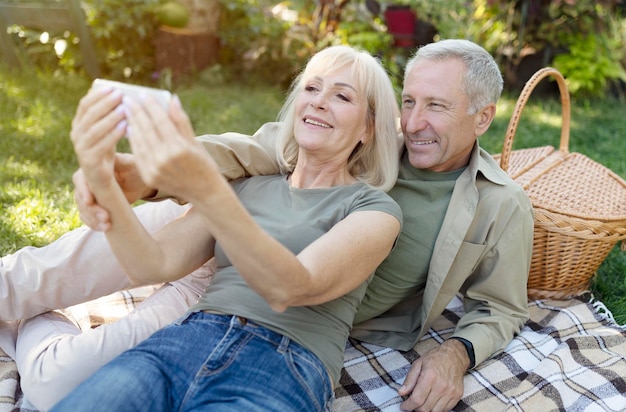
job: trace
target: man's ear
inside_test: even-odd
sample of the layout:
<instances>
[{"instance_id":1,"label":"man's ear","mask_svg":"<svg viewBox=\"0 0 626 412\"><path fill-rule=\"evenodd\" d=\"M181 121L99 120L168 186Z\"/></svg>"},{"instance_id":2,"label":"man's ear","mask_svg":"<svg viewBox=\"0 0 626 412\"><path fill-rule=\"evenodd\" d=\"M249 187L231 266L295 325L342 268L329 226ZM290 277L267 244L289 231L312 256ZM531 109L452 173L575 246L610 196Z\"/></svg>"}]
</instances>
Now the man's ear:
<instances>
[{"instance_id":1,"label":"man's ear","mask_svg":"<svg viewBox=\"0 0 626 412\"><path fill-rule=\"evenodd\" d=\"M478 137L484 134L488 129L495 117L496 110L496 106L494 103L490 103L482 109L476 114L475 135Z\"/></svg>"}]
</instances>

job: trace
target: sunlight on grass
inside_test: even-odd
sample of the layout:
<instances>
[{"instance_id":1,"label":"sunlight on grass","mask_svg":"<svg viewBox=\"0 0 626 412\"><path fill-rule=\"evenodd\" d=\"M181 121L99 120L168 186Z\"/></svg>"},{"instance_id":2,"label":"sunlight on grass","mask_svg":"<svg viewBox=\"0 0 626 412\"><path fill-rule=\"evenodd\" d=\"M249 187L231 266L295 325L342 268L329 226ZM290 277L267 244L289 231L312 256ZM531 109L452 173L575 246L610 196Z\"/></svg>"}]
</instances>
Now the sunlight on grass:
<instances>
[{"instance_id":1,"label":"sunlight on grass","mask_svg":"<svg viewBox=\"0 0 626 412\"><path fill-rule=\"evenodd\" d=\"M0 220L0 226L10 228L14 239L28 239L30 244L37 246L44 245L54 240L64 233L81 225L78 213L75 208L72 199L72 188L68 187L62 188L53 193L41 191L35 183L27 184L22 183L13 185L5 185L0 203L3 204ZM1 250L7 246L3 244Z\"/></svg>"},{"instance_id":2,"label":"sunlight on grass","mask_svg":"<svg viewBox=\"0 0 626 412\"><path fill-rule=\"evenodd\" d=\"M503 121L508 122L514 109L515 105L515 100L508 98L503 97L499 100L497 104L496 115L496 119Z\"/></svg>"},{"instance_id":3,"label":"sunlight on grass","mask_svg":"<svg viewBox=\"0 0 626 412\"><path fill-rule=\"evenodd\" d=\"M541 111L538 113L533 114L533 120L538 123L548 126L561 129L563 121L561 114L552 114Z\"/></svg>"},{"instance_id":4,"label":"sunlight on grass","mask_svg":"<svg viewBox=\"0 0 626 412\"><path fill-rule=\"evenodd\" d=\"M41 137L45 136L46 130L45 126L49 126L54 123L53 112L40 101L36 100L27 107L18 107L16 114L16 129L17 131L33 137Z\"/></svg>"},{"instance_id":5,"label":"sunlight on grass","mask_svg":"<svg viewBox=\"0 0 626 412\"><path fill-rule=\"evenodd\" d=\"M25 94L24 88L18 87L17 85L10 83L8 80L1 84L0 85L0 90L1 90L5 93L7 97L23 97Z\"/></svg>"},{"instance_id":6,"label":"sunlight on grass","mask_svg":"<svg viewBox=\"0 0 626 412\"><path fill-rule=\"evenodd\" d=\"M5 164L0 167L0 176L11 176L15 179L24 179L28 178L35 179L43 176L44 172L38 163L27 159L21 162L14 160L16 159L12 156L6 160Z\"/></svg>"},{"instance_id":7,"label":"sunlight on grass","mask_svg":"<svg viewBox=\"0 0 626 412\"><path fill-rule=\"evenodd\" d=\"M276 116L282 105L284 93L272 86L244 87L236 85L222 86L209 87L203 86L181 89L178 93L185 109L189 114L196 134L212 133L217 134L232 131L253 134L263 123L275 120Z\"/></svg>"}]
</instances>

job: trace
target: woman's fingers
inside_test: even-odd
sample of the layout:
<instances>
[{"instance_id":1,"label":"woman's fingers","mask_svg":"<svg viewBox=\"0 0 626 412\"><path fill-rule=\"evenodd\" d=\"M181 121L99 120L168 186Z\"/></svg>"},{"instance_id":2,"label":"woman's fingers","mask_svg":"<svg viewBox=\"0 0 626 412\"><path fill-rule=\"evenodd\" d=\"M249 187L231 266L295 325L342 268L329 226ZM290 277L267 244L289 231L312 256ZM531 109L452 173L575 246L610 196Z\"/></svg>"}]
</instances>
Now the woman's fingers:
<instances>
[{"instance_id":1,"label":"woman's fingers","mask_svg":"<svg viewBox=\"0 0 626 412\"><path fill-rule=\"evenodd\" d=\"M167 139L162 139L161 134L161 130L169 122L161 107L156 107L157 113L160 108L162 115L160 120L154 121L148 113L145 106L129 97L124 97L123 104L126 114L126 118L128 122L128 134L130 142L130 146L141 178L149 185L154 184L154 178L157 172L159 160L166 155L168 151L167 145ZM149 98L145 98L150 103L152 103Z\"/></svg>"},{"instance_id":2,"label":"woman's fingers","mask_svg":"<svg viewBox=\"0 0 626 412\"><path fill-rule=\"evenodd\" d=\"M184 110L178 96L174 95L170 104L168 114L171 119L181 135L186 138L191 139L195 138L195 134L188 116Z\"/></svg>"},{"instance_id":3,"label":"woman's fingers","mask_svg":"<svg viewBox=\"0 0 626 412\"><path fill-rule=\"evenodd\" d=\"M124 111L120 104L122 100L122 94L116 91L96 90L91 90L80 102L78 111L72 122L72 128L70 134L79 162L84 166L93 162L98 162L98 156L104 156L114 154L117 143L126 133L126 124Z\"/></svg>"},{"instance_id":4,"label":"woman's fingers","mask_svg":"<svg viewBox=\"0 0 626 412\"><path fill-rule=\"evenodd\" d=\"M115 127L123 117L123 111L117 111L115 116L110 116L121 103L122 99L122 95L119 91L103 89L92 90L85 96L81 100L78 107L77 112L72 122L72 130L77 133L71 138L80 138L80 133L91 131L95 133L105 134ZM98 128L94 129L97 124Z\"/></svg>"},{"instance_id":5,"label":"woman's fingers","mask_svg":"<svg viewBox=\"0 0 626 412\"><path fill-rule=\"evenodd\" d=\"M128 98L124 98L124 106L126 107L130 133L130 144L142 179L149 187L157 187L171 194L182 195L201 170L206 167L206 154L196 141L188 118L177 100L171 103L168 114L151 96L143 96L141 102Z\"/></svg>"}]
</instances>

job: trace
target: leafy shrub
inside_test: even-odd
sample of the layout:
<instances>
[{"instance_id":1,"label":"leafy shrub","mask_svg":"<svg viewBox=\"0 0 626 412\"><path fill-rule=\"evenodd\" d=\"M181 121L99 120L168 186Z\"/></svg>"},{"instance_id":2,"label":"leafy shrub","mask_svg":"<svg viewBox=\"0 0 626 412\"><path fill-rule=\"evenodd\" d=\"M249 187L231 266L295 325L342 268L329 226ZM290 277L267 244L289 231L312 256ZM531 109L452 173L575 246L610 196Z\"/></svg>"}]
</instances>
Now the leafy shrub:
<instances>
[{"instance_id":1,"label":"leafy shrub","mask_svg":"<svg viewBox=\"0 0 626 412\"><path fill-rule=\"evenodd\" d=\"M278 83L288 83L291 77L293 68L298 65L305 56L300 56L300 53L288 53L294 42L298 43L295 47L303 46L300 40L287 37L286 33L294 23L287 18L287 12L283 10L272 10L274 5L270 0L253 1L249 0L234 0L222 3L223 9L220 17L219 34L221 45L219 62L232 69L231 75L239 77L253 76L252 82L256 79L266 80L270 79Z\"/></svg>"},{"instance_id":2,"label":"leafy shrub","mask_svg":"<svg viewBox=\"0 0 626 412\"><path fill-rule=\"evenodd\" d=\"M125 79L132 78L144 80L152 76L154 69L154 47L152 43L153 34L158 26L155 14L155 10L162 0L86 0L85 9L94 42L101 57L101 65L105 76L111 78Z\"/></svg>"},{"instance_id":3,"label":"leafy shrub","mask_svg":"<svg viewBox=\"0 0 626 412\"><path fill-rule=\"evenodd\" d=\"M483 28L473 32L478 35L474 39L494 55L505 70L505 77L514 78L510 73L515 72L525 56L541 52L544 56L544 65L554 64L567 77L572 94L604 94L611 79L621 79L625 77L624 67L620 60L623 56L624 35L615 30L613 22L618 21L614 0L577 1L561 0L530 0L522 2L514 0L474 0L475 9L473 26ZM551 60L555 54L559 56L555 61ZM564 51L566 54L559 54L554 51Z\"/></svg>"},{"instance_id":4,"label":"leafy shrub","mask_svg":"<svg viewBox=\"0 0 626 412\"><path fill-rule=\"evenodd\" d=\"M232 69L237 76L268 81L285 86L315 52L327 46L337 44L349 44L369 51L374 54L384 54L389 48L391 40L380 20L370 15L359 2L336 0L313 2L296 0L289 3L279 3L269 0L234 0L222 3L223 7L220 24L221 54L220 63Z\"/></svg>"},{"instance_id":5,"label":"leafy shrub","mask_svg":"<svg viewBox=\"0 0 626 412\"><path fill-rule=\"evenodd\" d=\"M99 64L105 77L123 79L148 79L152 74L154 66L152 36L157 24L154 11L163 0L81 0L92 39L99 57ZM80 39L74 34L68 31L41 31L12 25L8 31L28 56L29 62L38 68L51 71L60 70L67 72L79 71L83 68L82 56L78 46ZM56 0L47 0L48 4ZM54 50L60 46L63 50ZM13 1L19 4L19 0Z\"/></svg>"},{"instance_id":6,"label":"leafy shrub","mask_svg":"<svg viewBox=\"0 0 626 412\"><path fill-rule=\"evenodd\" d=\"M295 0L289 3L278 3L272 0L233 0L221 2L222 8L219 35L221 45L220 50L219 65L228 76L253 82L257 80L267 81L284 86L290 82L293 76L317 50L332 44L349 43L382 55L389 47L390 40L382 23L367 13L358 2L350 2L343 0L325 0L317 4L303 0ZM159 25L156 12L167 0L82 0L93 42L99 55L99 63L105 77L144 82L155 78L153 36ZM50 41L44 44L40 40L41 32L19 28L15 34L25 45L38 67L59 68L69 72L81 69L81 56L77 45L78 39L71 33L49 33ZM61 58L57 58L53 48L57 40L63 40L68 46Z\"/></svg>"},{"instance_id":7,"label":"leafy shrub","mask_svg":"<svg viewBox=\"0 0 626 412\"><path fill-rule=\"evenodd\" d=\"M601 95L605 92L610 80L619 79L626 81L626 72L619 61L624 57L621 41L614 39L610 39L606 36L593 34L586 35L578 34L570 38L569 52L557 55L554 60L554 66L563 74L567 81L569 90L573 94L579 94L588 96Z\"/></svg>"}]
</instances>

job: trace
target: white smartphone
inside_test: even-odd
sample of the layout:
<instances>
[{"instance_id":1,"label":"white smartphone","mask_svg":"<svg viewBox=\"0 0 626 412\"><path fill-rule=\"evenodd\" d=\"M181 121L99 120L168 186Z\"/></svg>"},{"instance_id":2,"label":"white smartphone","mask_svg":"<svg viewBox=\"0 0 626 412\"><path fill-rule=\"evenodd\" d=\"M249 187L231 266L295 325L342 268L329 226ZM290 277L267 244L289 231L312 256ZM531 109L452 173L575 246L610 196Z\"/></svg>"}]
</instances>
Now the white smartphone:
<instances>
[{"instance_id":1,"label":"white smartphone","mask_svg":"<svg viewBox=\"0 0 626 412\"><path fill-rule=\"evenodd\" d=\"M92 84L92 89L107 87L118 90L124 95L139 101L142 94L148 94L154 97L162 106L167 112L172 96L170 92L166 90L148 87L129 84L116 81L101 79L95 79Z\"/></svg>"}]
</instances>

